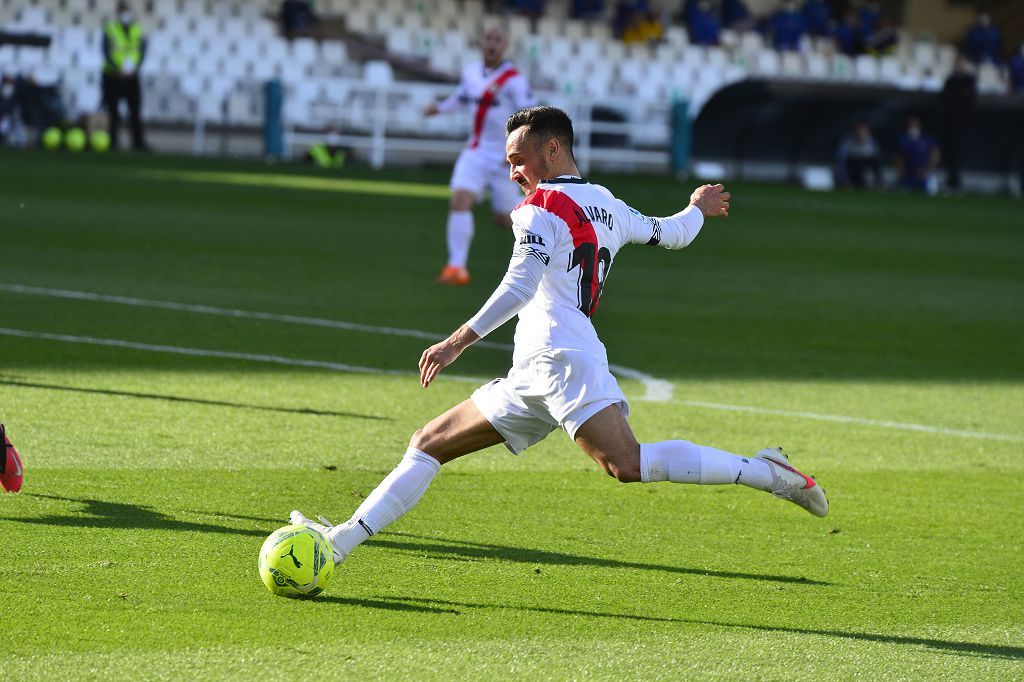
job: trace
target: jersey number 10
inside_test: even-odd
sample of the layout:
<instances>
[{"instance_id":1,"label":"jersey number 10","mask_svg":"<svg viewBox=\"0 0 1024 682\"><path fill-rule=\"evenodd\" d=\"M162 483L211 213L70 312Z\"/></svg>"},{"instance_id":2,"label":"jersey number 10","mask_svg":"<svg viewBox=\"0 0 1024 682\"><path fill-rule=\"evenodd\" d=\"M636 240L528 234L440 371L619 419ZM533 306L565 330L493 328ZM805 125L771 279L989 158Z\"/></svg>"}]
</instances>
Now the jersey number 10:
<instances>
[{"instance_id":1,"label":"jersey number 10","mask_svg":"<svg viewBox=\"0 0 1024 682\"><path fill-rule=\"evenodd\" d=\"M611 253L607 247L598 248L596 242L585 242L578 245L572 253L567 272L578 266L580 267L579 284L579 303L578 307L588 318L592 316L598 305L612 261Z\"/></svg>"}]
</instances>

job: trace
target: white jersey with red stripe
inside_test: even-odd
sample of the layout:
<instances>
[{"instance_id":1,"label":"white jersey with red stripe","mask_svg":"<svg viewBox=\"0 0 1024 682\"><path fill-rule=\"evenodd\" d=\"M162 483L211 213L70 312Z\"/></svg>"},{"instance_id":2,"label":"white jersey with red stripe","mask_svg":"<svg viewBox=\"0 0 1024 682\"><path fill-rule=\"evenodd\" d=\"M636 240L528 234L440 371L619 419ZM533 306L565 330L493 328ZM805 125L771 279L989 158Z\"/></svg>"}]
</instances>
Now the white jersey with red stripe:
<instances>
[{"instance_id":1,"label":"white jersey with red stripe","mask_svg":"<svg viewBox=\"0 0 1024 682\"><path fill-rule=\"evenodd\" d=\"M438 111L448 112L472 106L473 115L470 134L466 144L467 148L478 149L489 157L493 156L500 161L505 158L505 125L508 117L517 111L534 104L527 79L509 60L491 68L486 68L482 62L475 62L464 68L459 86L452 94L437 105Z\"/></svg>"},{"instance_id":2,"label":"white jersey with red stripe","mask_svg":"<svg viewBox=\"0 0 1024 682\"><path fill-rule=\"evenodd\" d=\"M606 351L590 321L597 308L617 253L626 243L656 245L672 249L681 248L691 242L703 225L703 215L694 206L667 218L654 218L643 215L612 195L607 189L578 178L563 177L540 183L536 191L511 212L516 244L506 277L486 305L468 324L482 337L517 312L520 316L515 335L514 364L518 365L537 353L552 350L580 350L599 361L607 362Z\"/></svg>"}]
</instances>

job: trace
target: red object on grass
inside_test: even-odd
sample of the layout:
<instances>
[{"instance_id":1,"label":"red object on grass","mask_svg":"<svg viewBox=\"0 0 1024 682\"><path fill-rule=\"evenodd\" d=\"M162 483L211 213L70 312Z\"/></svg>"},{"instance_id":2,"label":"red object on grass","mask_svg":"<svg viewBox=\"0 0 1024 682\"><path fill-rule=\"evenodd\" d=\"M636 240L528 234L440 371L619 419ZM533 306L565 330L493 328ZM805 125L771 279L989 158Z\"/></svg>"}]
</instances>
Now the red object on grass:
<instances>
[{"instance_id":1,"label":"red object on grass","mask_svg":"<svg viewBox=\"0 0 1024 682\"><path fill-rule=\"evenodd\" d=\"M3 456L0 460L0 487L6 492L19 492L23 482L23 469L21 460L11 441L7 438L4 426L0 423L0 438L5 446Z\"/></svg>"}]
</instances>

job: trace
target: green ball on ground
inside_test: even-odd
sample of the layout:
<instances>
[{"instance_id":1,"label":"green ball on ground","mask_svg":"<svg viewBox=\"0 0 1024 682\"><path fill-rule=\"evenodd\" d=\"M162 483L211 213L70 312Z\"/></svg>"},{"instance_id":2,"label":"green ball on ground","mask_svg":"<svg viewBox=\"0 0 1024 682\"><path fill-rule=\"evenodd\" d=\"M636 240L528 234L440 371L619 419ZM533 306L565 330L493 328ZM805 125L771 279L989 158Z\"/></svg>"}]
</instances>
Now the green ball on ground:
<instances>
[{"instance_id":1,"label":"green ball on ground","mask_svg":"<svg viewBox=\"0 0 1024 682\"><path fill-rule=\"evenodd\" d=\"M82 151L85 149L87 140L85 132L80 128L71 128L65 135L65 146L69 151L77 153Z\"/></svg>"},{"instance_id":2,"label":"green ball on ground","mask_svg":"<svg viewBox=\"0 0 1024 682\"><path fill-rule=\"evenodd\" d=\"M53 150L58 148L61 144L63 138L63 134L60 128L56 127L50 127L44 131L41 137L41 142L43 147L48 150Z\"/></svg>"},{"instance_id":3,"label":"green ball on ground","mask_svg":"<svg viewBox=\"0 0 1024 682\"><path fill-rule=\"evenodd\" d=\"M111 141L108 132L104 130L94 130L89 137L90 146L94 152L105 152L109 150Z\"/></svg>"}]
</instances>

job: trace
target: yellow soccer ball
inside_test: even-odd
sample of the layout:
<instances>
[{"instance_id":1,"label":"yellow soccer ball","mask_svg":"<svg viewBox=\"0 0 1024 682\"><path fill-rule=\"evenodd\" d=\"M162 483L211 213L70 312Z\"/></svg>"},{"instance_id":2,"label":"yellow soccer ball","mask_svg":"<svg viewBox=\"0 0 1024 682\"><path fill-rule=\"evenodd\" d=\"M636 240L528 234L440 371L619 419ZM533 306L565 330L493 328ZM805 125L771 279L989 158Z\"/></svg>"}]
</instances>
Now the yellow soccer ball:
<instances>
[{"instance_id":1,"label":"yellow soccer ball","mask_svg":"<svg viewBox=\"0 0 1024 682\"><path fill-rule=\"evenodd\" d=\"M321 593L329 584L334 572L333 550L328 540L319 532L301 525L288 525L272 533L263 544L259 556L259 573L263 582L271 592L280 596L295 598L313 597Z\"/></svg>"}]
</instances>

